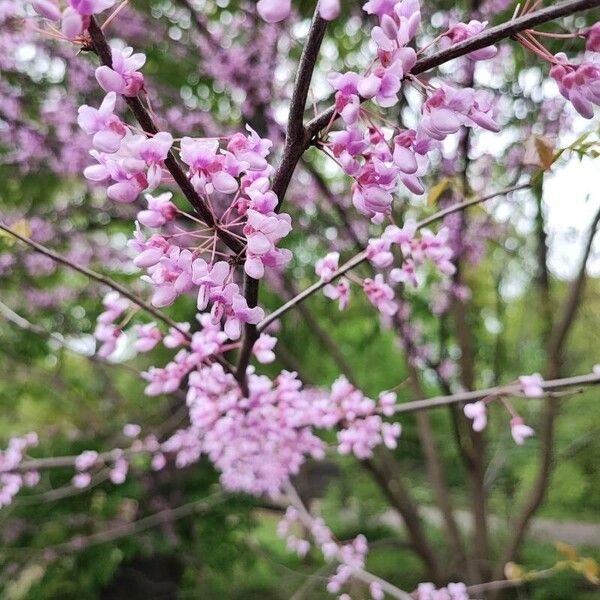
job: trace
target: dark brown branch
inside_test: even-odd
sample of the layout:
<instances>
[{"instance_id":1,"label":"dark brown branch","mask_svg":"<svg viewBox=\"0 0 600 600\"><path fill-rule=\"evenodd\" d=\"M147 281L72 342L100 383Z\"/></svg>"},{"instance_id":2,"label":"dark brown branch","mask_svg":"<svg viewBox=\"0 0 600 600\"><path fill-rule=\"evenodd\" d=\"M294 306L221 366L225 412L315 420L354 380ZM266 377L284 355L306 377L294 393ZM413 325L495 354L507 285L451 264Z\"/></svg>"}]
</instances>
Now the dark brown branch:
<instances>
[{"instance_id":1,"label":"dark brown branch","mask_svg":"<svg viewBox=\"0 0 600 600\"><path fill-rule=\"evenodd\" d=\"M198 195L174 154L170 151L164 162L165 166L168 170L188 201L204 222L213 229L222 242L237 254L242 254L246 247L238 239L225 229L214 215L209 207ZM94 49L102 64L112 68L112 55L111 50L101 29L92 15L88 29ZM149 134L158 134L158 129L149 113L143 105L139 97L130 97L124 96L125 100L144 131Z\"/></svg>"},{"instance_id":2,"label":"dark brown branch","mask_svg":"<svg viewBox=\"0 0 600 600\"><path fill-rule=\"evenodd\" d=\"M272 189L278 199L276 211L280 210L288 187L296 167L307 145L303 122L304 110L314 69L317 61L319 51L328 23L320 17L318 10L315 10L307 41L302 53L292 95L285 143L281 160L274 174L272 182ZM245 324L243 338L238 360L237 377L243 392L247 394L246 372L251 356L252 348L258 336L258 330L255 324ZM258 302L259 281L247 275L244 280L244 295L249 307L255 307Z\"/></svg>"},{"instance_id":3,"label":"dark brown branch","mask_svg":"<svg viewBox=\"0 0 600 600\"><path fill-rule=\"evenodd\" d=\"M473 51L490 46L502 40L523 31L562 17L600 6L600 0L568 0L564 2L555 4L527 14L497 26L485 30L480 34L451 47L419 60L412 69L411 74L416 75L430 70L458 57L466 55ZM307 137L310 143L319 132L327 126L335 114L335 110L333 105L306 124Z\"/></svg>"}]
</instances>

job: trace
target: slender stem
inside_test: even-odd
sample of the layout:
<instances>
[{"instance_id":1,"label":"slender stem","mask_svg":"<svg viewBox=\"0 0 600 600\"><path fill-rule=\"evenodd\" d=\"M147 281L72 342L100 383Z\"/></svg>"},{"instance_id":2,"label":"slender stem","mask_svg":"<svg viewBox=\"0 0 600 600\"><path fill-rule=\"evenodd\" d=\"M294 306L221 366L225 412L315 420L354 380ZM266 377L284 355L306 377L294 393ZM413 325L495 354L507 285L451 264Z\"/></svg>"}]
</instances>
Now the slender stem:
<instances>
[{"instance_id":1,"label":"slender stem","mask_svg":"<svg viewBox=\"0 0 600 600\"><path fill-rule=\"evenodd\" d=\"M257 325L257 331L261 332L272 322L287 312L297 304L303 301L330 283L361 264L368 259L365 251L357 254L336 270L329 281L318 281L306 289L274 311ZM502 190L489 195L453 205L421 221L417 225L418 230L440 220L449 215L466 209L499 196L505 195L520 190L528 188L531 183L525 183Z\"/></svg>"},{"instance_id":2,"label":"slender stem","mask_svg":"<svg viewBox=\"0 0 600 600\"><path fill-rule=\"evenodd\" d=\"M461 392L454 394L413 401L400 404L395 407L395 413L405 413L423 410L428 410L433 408L466 402L474 402L490 396L494 397L512 395L519 395L523 393L520 384L515 383L502 386L498 386L479 390ZM542 389L548 393L575 387L600 384L600 374L591 373L591 374L582 375L565 378L554 379L545 381L541 384Z\"/></svg>"}]
</instances>

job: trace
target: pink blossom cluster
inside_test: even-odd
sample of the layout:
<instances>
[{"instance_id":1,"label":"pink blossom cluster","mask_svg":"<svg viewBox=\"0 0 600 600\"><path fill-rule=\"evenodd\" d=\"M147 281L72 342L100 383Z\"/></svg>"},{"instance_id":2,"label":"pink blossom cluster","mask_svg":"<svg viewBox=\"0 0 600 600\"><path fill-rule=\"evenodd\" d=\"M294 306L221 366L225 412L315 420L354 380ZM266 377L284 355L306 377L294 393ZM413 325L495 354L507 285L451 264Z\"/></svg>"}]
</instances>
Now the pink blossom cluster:
<instances>
[{"instance_id":1,"label":"pink blossom cluster","mask_svg":"<svg viewBox=\"0 0 600 600\"><path fill-rule=\"evenodd\" d=\"M379 17L380 25L373 28L372 37L378 48L378 59L364 76L354 72L332 74L329 80L336 91L335 106L345 125L345 129L331 133L325 146L347 175L353 178L352 194L355 207L362 213L379 222L390 213L394 193L400 182L414 194L423 194L424 188L421 178L428 170L428 152L439 147L439 143L464 126L471 127L476 125L492 131L499 129L493 118L494 104L492 95L486 91L467 88L456 88L443 84L435 87L417 82L426 90L427 98L423 105L421 121L416 129L404 130L396 127L394 136L375 124L369 112L360 107L363 100L371 100L380 107L387 108L397 104L403 78L417 81L410 73L417 60L416 51L407 45L414 37L421 21L419 0L401 0L397 2L381 2L373 0L363 5L366 11ZM443 39L475 35L484 25L472 23L468 25L461 24L450 30Z\"/></svg>"},{"instance_id":2,"label":"pink blossom cluster","mask_svg":"<svg viewBox=\"0 0 600 600\"><path fill-rule=\"evenodd\" d=\"M379 268L384 268L392 265L393 261L392 248L397 245L400 250L402 257L402 265L398 268L394 268L390 273L390 279L395 283L408 283L415 287L418 283L416 276L417 267L423 265L428 259L442 275L447 276L453 275L456 269L452 261L453 252L448 243L449 233L447 228L443 227L435 234L430 229L422 229L417 232L417 226L415 222L407 219L402 228L392 225L388 226L381 237L369 240L367 251L367 257L373 265Z\"/></svg>"},{"instance_id":3,"label":"pink blossom cluster","mask_svg":"<svg viewBox=\"0 0 600 600\"><path fill-rule=\"evenodd\" d=\"M18 493L23 486L30 487L36 486L40 479L39 472L31 470L21 473L15 471L23 460L28 449L37 446L38 442L38 436L34 433L29 433L23 436L12 437L9 441L6 449L0 452L0 508L9 505L12 501L13 497Z\"/></svg>"},{"instance_id":4,"label":"pink blossom cluster","mask_svg":"<svg viewBox=\"0 0 600 600\"><path fill-rule=\"evenodd\" d=\"M393 449L401 432L400 424L384 422L380 415L389 416L393 415L396 396L392 393L381 394L378 403L366 397L344 378L337 379L329 393L311 389L304 389L294 373L282 372L274 381L251 372L248 379L249 394L244 398L236 379L219 364L206 365L198 368L199 360L183 349L165 369L152 368L144 376L151 382L146 391L149 395L172 391L180 384L182 378L189 373L187 399L191 426L174 434L160 447L163 453L174 454L177 466L182 467L197 461L205 453L221 472L221 481L228 490L278 496L291 476L297 473L307 456L323 458L326 444L317 436L317 430L337 428L338 451L343 454L351 453L362 459L371 456L373 448L382 443Z\"/></svg>"},{"instance_id":5,"label":"pink blossom cluster","mask_svg":"<svg viewBox=\"0 0 600 600\"><path fill-rule=\"evenodd\" d=\"M446 586L448 587L437 588L431 583L420 583L416 591L416 600L469 600L470 596L469 596L465 583L451 583Z\"/></svg>"},{"instance_id":6,"label":"pink blossom cluster","mask_svg":"<svg viewBox=\"0 0 600 600\"><path fill-rule=\"evenodd\" d=\"M594 116L594 105L600 105L600 65L592 62L584 62L578 65L571 65L566 55L562 52L555 55L555 63L550 70L551 77L557 82L561 95L572 103L575 109L585 118L590 119ZM593 45L595 39L600 36L596 33L592 33L591 39Z\"/></svg>"},{"instance_id":7,"label":"pink blossom cluster","mask_svg":"<svg viewBox=\"0 0 600 600\"><path fill-rule=\"evenodd\" d=\"M394 261L393 246L397 246L401 250L402 266L391 269L388 279L393 283L408 283L417 288L417 267L423 265L426 260L430 261L443 276L448 277L456 271L452 259L453 253L448 244L448 230L443 227L435 234L428 229L421 229L417 236L417 223L408 219L402 228L395 225L389 225L381 237L370 239L366 251L366 258L377 268L382 269L392 266ZM391 317L398 311L398 305L393 288L386 282L382 273L377 273L374 278L366 278L363 283L363 290L370 302L384 315ZM316 262L315 270L322 282L329 282L335 277L339 264L339 252L331 252ZM343 278L336 285L328 284L323 289L325 295L330 298L339 300L341 310L346 307L349 299L349 282Z\"/></svg>"},{"instance_id":8,"label":"pink blossom cluster","mask_svg":"<svg viewBox=\"0 0 600 600\"><path fill-rule=\"evenodd\" d=\"M222 353L227 336L221 329L219 324L215 323L209 314L198 315L201 328L190 337L189 348L182 348L169 363L162 367L152 367L141 376L148 382L145 393L150 396L171 393L178 389L184 379L194 368L210 359L213 355ZM188 343L186 338L177 330L172 329L163 341L166 346L172 348Z\"/></svg>"},{"instance_id":9,"label":"pink blossom cluster","mask_svg":"<svg viewBox=\"0 0 600 600\"><path fill-rule=\"evenodd\" d=\"M133 133L114 113L116 94L113 89L107 95L98 109L85 105L80 107L78 123L85 132L93 136L93 148L90 153L97 163L86 168L83 175L92 182L110 182L107 188L107 196L116 202L129 203L134 202L142 191L155 189L161 182L163 174L164 164L173 143L173 137L168 132L160 132L151 137Z\"/></svg>"},{"instance_id":10,"label":"pink blossom cluster","mask_svg":"<svg viewBox=\"0 0 600 600\"><path fill-rule=\"evenodd\" d=\"M297 553L301 556L306 555L311 547L311 542L306 539L297 537L294 532L301 524L310 535L327 562L335 560L340 563L335 572L329 579L327 585L327 591L333 594L339 594L344 586L350 579L356 569L364 569L368 547L367 539L361 534L348 543L342 544L336 541L331 531L322 518L316 517L304 512L300 514L299 510L290 505L278 525L278 534L282 537L286 538L288 549ZM380 600L384 597L381 588L376 582L370 586L371 597L375 600Z\"/></svg>"},{"instance_id":11,"label":"pink blossom cluster","mask_svg":"<svg viewBox=\"0 0 600 600\"><path fill-rule=\"evenodd\" d=\"M62 10L59 0L32 0L32 4L35 11L41 16L51 21L60 23L62 33L67 40L74 40L88 27L90 16L100 13L110 8L115 4L116 0L69 0L66 7Z\"/></svg>"}]
</instances>

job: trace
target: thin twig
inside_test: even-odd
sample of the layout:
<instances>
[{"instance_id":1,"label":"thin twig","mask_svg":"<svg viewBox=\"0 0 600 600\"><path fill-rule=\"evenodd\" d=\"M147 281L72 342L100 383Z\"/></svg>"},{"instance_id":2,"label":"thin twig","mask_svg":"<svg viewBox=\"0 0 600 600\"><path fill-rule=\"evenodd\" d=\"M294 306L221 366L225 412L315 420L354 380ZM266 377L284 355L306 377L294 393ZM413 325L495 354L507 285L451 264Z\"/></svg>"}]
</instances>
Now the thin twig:
<instances>
[{"instance_id":1,"label":"thin twig","mask_svg":"<svg viewBox=\"0 0 600 600\"><path fill-rule=\"evenodd\" d=\"M297 304L303 301L330 283L361 264L368 259L365 251L357 254L336 270L328 281L320 281L315 283L287 302L273 312L257 325L258 332L262 331L272 322L287 312ZM489 195L453 205L421 221L417 225L418 230L440 220L449 215L489 200L499 196L504 195L520 190L528 188L531 183L525 183L502 190Z\"/></svg>"}]
</instances>

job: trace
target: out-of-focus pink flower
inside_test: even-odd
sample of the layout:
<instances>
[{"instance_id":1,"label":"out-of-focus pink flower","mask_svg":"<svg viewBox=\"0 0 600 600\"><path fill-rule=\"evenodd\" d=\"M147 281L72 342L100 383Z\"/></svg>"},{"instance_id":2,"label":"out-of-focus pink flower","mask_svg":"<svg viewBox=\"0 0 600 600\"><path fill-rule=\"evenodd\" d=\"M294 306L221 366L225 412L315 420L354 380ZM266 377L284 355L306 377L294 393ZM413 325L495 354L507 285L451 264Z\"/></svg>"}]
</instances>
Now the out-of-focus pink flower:
<instances>
[{"instance_id":1,"label":"out-of-focus pink flower","mask_svg":"<svg viewBox=\"0 0 600 600\"><path fill-rule=\"evenodd\" d=\"M320 277L322 282L329 282L338 267L339 261L339 252L331 252L324 257L317 260L315 264L315 272Z\"/></svg>"},{"instance_id":2,"label":"out-of-focus pink flower","mask_svg":"<svg viewBox=\"0 0 600 600\"><path fill-rule=\"evenodd\" d=\"M535 431L531 427L526 425L521 417L512 417L510 424L511 424L511 434L516 444L523 445L526 439L535 435Z\"/></svg>"},{"instance_id":3,"label":"out-of-focus pink flower","mask_svg":"<svg viewBox=\"0 0 600 600\"><path fill-rule=\"evenodd\" d=\"M59 21L61 18L61 13L59 5L57 0L33 0L32 5L35 11L41 16L53 21Z\"/></svg>"},{"instance_id":4,"label":"out-of-focus pink flower","mask_svg":"<svg viewBox=\"0 0 600 600\"><path fill-rule=\"evenodd\" d=\"M487 415L486 406L483 401L477 401L477 402L466 404L463 410L466 417L473 420L473 425L472 423L473 430L479 432L484 430L487 424Z\"/></svg>"},{"instance_id":5,"label":"out-of-focus pink flower","mask_svg":"<svg viewBox=\"0 0 600 600\"><path fill-rule=\"evenodd\" d=\"M162 333L155 323L150 323L142 325L136 325L134 328L137 338L133 345L138 352L147 352L153 349L162 339Z\"/></svg>"},{"instance_id":6,"label":"out-of-focus pink flower","mask_svg":"<svg viewBox=\"0 0 600 600\"><path fill-rule=\"evenodd\" d=\"M273 362L275 359L275 354L273 350L277 342L277 338L263 333L258 338L253 347L253 352L259 362L263 364L267 364Z\"/></svg>"},{"instance_id":7,"label":"out-of-focus pink flower","mask_svg":"<svg viewBox=\"0 0 600 600\"><path fill-rule=\"evenodd\" d=\"M256 6L258 12L262 19L269 23L276 23L288 17L291 11L291 0L259 0Z\"/></svg>"},{"instance_id":8,"label":"out-of-focus pink flower","mask_svg":"<svg viewBox=\"0 0 600 600\"><path fill-rule=\"evenodd\" d=\"M340 0L319 0L318 8L320 16L324 19L329 21L333 20L339 16L340 10Z\"/></svg>"},{"instance_id":9,"label":"out-of-focus pink flower","mask_svg":"<svg viewBox=\"0 0 600 600\"><path fill-rule=\"evenodd\" d=\"M519 376L519 382L521 386L523 394L527 397L536 398L544 396L544 391L542 385L544 381L543 377L540 374L536 373L529 376Z\"/></svg>"}]
</instances>

